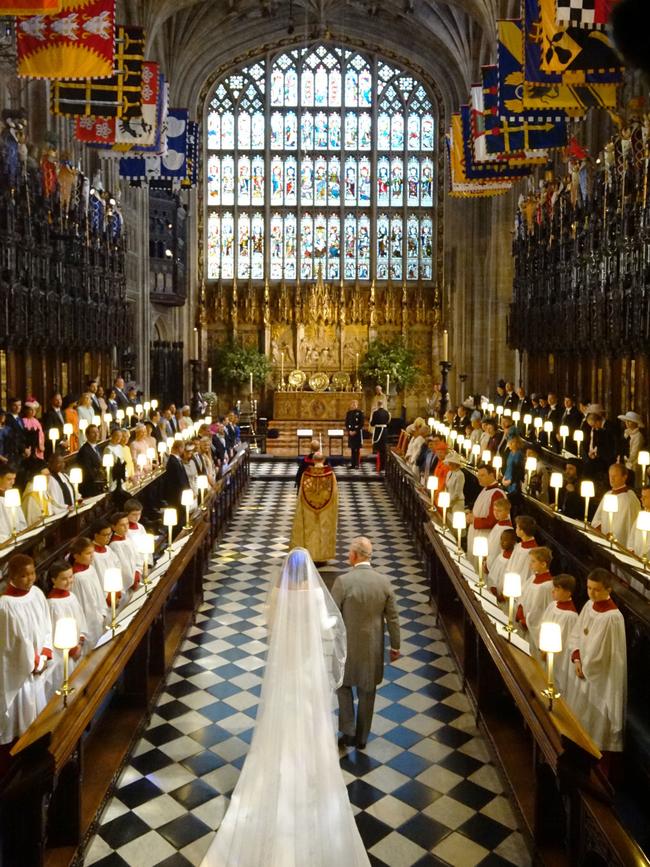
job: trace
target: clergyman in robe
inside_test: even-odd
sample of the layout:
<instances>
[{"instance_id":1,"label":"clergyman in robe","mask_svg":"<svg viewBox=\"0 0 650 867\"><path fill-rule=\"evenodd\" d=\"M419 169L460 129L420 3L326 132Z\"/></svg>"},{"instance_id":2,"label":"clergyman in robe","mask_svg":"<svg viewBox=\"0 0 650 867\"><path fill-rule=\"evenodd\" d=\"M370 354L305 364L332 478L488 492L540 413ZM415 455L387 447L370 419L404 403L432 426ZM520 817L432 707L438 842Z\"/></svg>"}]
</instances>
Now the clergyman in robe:
<instances>
[{"instance_id":1,"label":"clergyman in robe","mask_svg":"<svg viewBox=\"0 0 650 867\"><path fill-rule=\"evenodd\" d=\"M324 465L323 453L317 452L313 456L314 464L306 467L302 475L293 526L290 548L303 547L308 550L314 562L324 562L336 556L336 539L338 512L338 491L336 478L331 467Z\"/></svg>"}]
</instances>

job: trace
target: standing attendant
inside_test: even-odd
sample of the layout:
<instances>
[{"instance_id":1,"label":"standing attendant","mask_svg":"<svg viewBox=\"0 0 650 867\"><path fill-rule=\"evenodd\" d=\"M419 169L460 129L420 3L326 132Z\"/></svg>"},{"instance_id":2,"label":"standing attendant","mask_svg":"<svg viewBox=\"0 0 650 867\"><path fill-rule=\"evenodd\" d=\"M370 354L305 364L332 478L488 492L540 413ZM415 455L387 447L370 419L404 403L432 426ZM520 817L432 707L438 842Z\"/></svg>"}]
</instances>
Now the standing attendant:
<instances>
[{"instance_id":1,"label":"standing attendant","mask_svg":"<svg viewBox=\"0 0 650 867\"><path fill-rule=\"evenodd\" d=\"M376 408L372 413L369 424L372 429L372 441L373 451L378 455L378 472L384 471L386 466L388 433L387 431L391 418L389 411L384 406L384 400L379 396L376 400Z\"/></svg>"},{"instance_id":2,"label":"standing attendant","mask_svg":"<svg viewBox=\"0 0 650 867\"><path fill-rule=\"evenodd\" d=\"M613 514L605 515L604 510L604 498L600 501L592 522L592 527L604 534L611 533L615 539L625 545L636 522L637 515L641 509L641 505L634 491L627 488L628 470L623 464L615 463L609 467L608 475L611 488L608 493L616 496L618 508Z\"/></svg>"},{"instance_id":3,"label":"standing attendant","mask_svg":"<svg viewBox=\"0 0 650 867\"><path fill-rule=\"evenodd\" d=\"M481 464L477 470L477 480L482 489L475 501L472 510L466 510L468 529L467 551L473 552L473 540L478 535L488 537L491 530L497 522L497 518L494 512L494 503L500 498L504 498L505 494L497 485L495 469L491 465Z\"/></svg>"},{"instance_id":4,"label":"standing attendant","mask_svg":"<svg viewBox=\"0 0 650 867\"><path fill-rule=\"evenodd\" d=\"M47 598L47 602L51 617L53 635L55 634L57 622L64 618L73 618L77 627L78 643L69 653L70 660L69 673L73 671L81 657L88 632L85 616L79 601L71 592L74 582L73 569L66 560L56 560L48 570L48 581L50 588ZM47 699L52 697L63 679L63 652L55 648L50 674L46 690Z\"/></svg>"},{"instance_id":5,"label":"standing attendant","mask_svg":"<svg viewBox=\"0 0 650 867\"><path fill-rule=\"evenodd\" d=\"M400 639L399 618L393 590L389 578L371 567L372 544L368 538L358 537L352 541L348 556L351 570L337 578L332 589L332 596L342 613L347 633L348 646L343 685L338 689L339 711L339 725L342 735L338 744L344 747L356 745L360 750L365 748L372 721L376 688L383 678L384 658L384 621L388 628L391 646L390 659L395 662L399 657ZM358 703L356 721L352 686L356 686Z\"/></svg>"},{"instance_id":6,"label":"standing attendant","mask_svg":"<svg viewBox=\"0 0 650 867\"><path fill-rule=\"evenodd\" d=\"M360 451L362 447L362 433L364 422L364 414L358 407L358 402L354 399L351 403L345 419L345 425L348 435L348 444L351 451L351 469L358 469L360 464Z\"/></svg>"}]
</instances>

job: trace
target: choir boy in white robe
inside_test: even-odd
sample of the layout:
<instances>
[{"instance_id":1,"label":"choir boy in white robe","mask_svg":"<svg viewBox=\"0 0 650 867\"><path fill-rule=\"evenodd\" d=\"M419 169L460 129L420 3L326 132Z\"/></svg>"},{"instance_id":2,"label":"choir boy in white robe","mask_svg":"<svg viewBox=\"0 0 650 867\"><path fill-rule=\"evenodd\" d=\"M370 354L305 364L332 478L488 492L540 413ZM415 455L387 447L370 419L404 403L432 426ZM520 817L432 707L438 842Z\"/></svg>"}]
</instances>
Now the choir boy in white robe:
<instances>
[{"instance_id":1,"label":"choir boy in white robe","mask_svg":"<svg viewBox=\"0 0 650 867\"><path fill-rule=\"evenodd\" d=\"M522 591L527 582L532 576L532 571L529 556L530 551L538 547L538 543L535 538L535 534L537 530L537 526L535 520L530 516L522 515L515 518L515 531L519 541L514 550L509 571L515 572L521 575Z\"/></svg>"},{"instance_id":2,"label":"choir boy in white robe","mask_svg":"<svg viewBox=\"0 0 650 867\"><path fill-rule=\"evenodd\" d=\"M66 560L59 560L54 562L48 571L48 582L51 588L47 597L47 601L50 612L52 624L52 635L55 635L57 623L61 618L72 618L75 622L77 627L78 643L76 647L69 651L69 675L73 671L82 655L88 632L86 621L80 602L71 591L75 580L72 567ZM48 680L46 690L48 699L52 697L63 681L63 652L55 648L51 674Z\"/></svg>"},{"instance_id":3,"label":"choir boy in white robe","mask_svg":"<svg viewBox=\"0 0 650 867\"><path fill-rule=\"evenodd\" d=\"M497 522L491 530L488 536L488 553L486 563L489 572L494 562L501 554L501 535L505 529L514 529L510 518L511 506L510 500L506 497L496 499L494 506L494 512Z\"/></svg>"},{"instance_id":4,"label":"choir boy in white robe","mask_svg":"<svg viewBox=\"0 0 650 867\"><path fill-rule=\"evenodd\" d=\"M87 626L87 648L92 650L102 634L109 617L107 597L103 589L103 583L94 565L94 544L88 537L78 537L73 543L70 550L69 559L72 566L74 577L72 592L79 601L85 617Z\"/></svg>"},{"instance_id":5,"label":"choir boy in white robe","mask_svg":"<svg viewBox=\"0 0 650 867\"><path fill-rule=\"evenodd\" d=\"M552 578L549 569L552 558L552 552L548 547L542 546L530 551L529 557L532 579L522 586L522 594L517 612L516 618L526 633L530 648L531 656L541 661L542 657L539 647L539 636L543 614L552 600Z\"/></svg>"},{"instance_id":6,"label":"choir boy in white robe","mask_svg":"<svg viewBox=\"0 0 650 867\"><path fill-rule=\"evenodd\" d=\"M505 602L505 598L502 593L504 576L506 572L511 571L510 564L513 552L517 539L514 529L510 528L504 528L500 535L500 554L493 562L487 577L487 582L489 589L497 599L499 603Z\"/></svg>"},{"instance_id":7,"label":"choir boy in white robe","mask_svg":"<svg viewBox=\"0 0 650 867\"><path fill-rule=\"evenodd\" d=\"M618 503L618 511L611 513L605 513L603 507L604 498L600 501L592 522L592 527L604 534L612 533L615 539L625 545L635 525L637 515L641 509L641 505L634 491L627 488L628 471L624 464L615 463L610 466L608 471L611 488L608 493L616 495Z\"/></svg>"},{"instance_id":8,"label":"choir boy in white robe","mask_svg":"<svg viewBox=\"0 0 650 867\"><path fill-rule=\"evenodd\" d=\"M34 560L26 555L18 554L10 558L7 565L8 584L5 592L0 598L0 745L8 744L25 732L46 705L45 689L47 677L47 667L53 655L50 613L45 597L39 588L34 586L36 575Z\"/></svg>"},{"instance_id":9,"label":"choir boy in white robe","mask_svg":"<svg viewBox=\"0 0 650 867\"><path fill-rule=\"evenodd\" d=\"M589 574L587 582L588 599L581 611L572 633L569 645L574 672L569 672L567 701L578 719L601 751L621 752L623 748L627 692L627 667L625 625L623 616L610 596L614 576L602 568L597 568Z\"/></svg>"},{"instance_id":10,"label":"choir boy in white robe","mask_svg":"<svg viewBox=\"0 0 650 867\"><path fill-rule=\"evenodd\" d=\"M560 625L562 640L562 649L560 653L556 653L554 659L554 674L555 682L559 692L566 698L568 677L573 674L572 669L570 645L570 637L578 619L578 615L572 597L575 591L576 581L572 575L566 574L561 574L553 577L552 600L542 615L541 622L554 622Z\"/></svg>"},{"instance_id":11,"label":"choir boy in white robe","mask_svg":"<svg viewBox=\"0 0 650 867\"><path fill-rule=\"evenodd\" d=\"M141 574L138 568L137 558L134 546L128 538L128 517L126 512L116 512L111 517L112 533L110 548L119 561L123 579L124 593L122 600L124 604L126 594L134 592L137 588L141 578Z\"/></svg>"},{"instance_id":12,"label":"choir boy in white robe","mask_svg":"<svg viewBox=\"0 0 650 867\"><path fill-rule=\"evenodd\" d=\"M0 543L5 541L11 537L15 529L17 533L25 529L27 525L21 506L9 509L5 505L4 496L6 491L14 487L16 476L15 470L8 464L0 465Z\"/></svg>"},{"instance_id":13,"label":"choir boy in white robe","mask_svg":"<svg viewBox=\"0 0 650 867\"><path fill-rule=\"evenodd\" d=\"M144 526L140 521L143 510L143 506L141 502L134 498L130 498L124 504L123 509L127 513L128 523L128 527L127 538L132 545L136 556L137 568L142 573L144 562L144 556L139 549L139 540L147 534Z\"/></svg>"},{"instance_id":14,"label":"choir boy in white robe","mask_svg":"<svg viewBox=\"0 0 650 867\"><path fill-rule=\"evenodd\" d=\"M467 547L468 553L473 551L473 539L478 535L488 537L491 530L498 521L494 512L494 504L498 499L505 498L505 493L498 487L496 479L496 471L491 465L481 464L477 470L477 479L482 489L475 501L472 510L466 509L466 515L468 528Z\"/></svg>"},{"instance_id":15,"label":"choir boy in white robe","mask_svg":"<svg viewBox=\"0 0 650 867\"><path fill-rule=\"evenodd\" d=\"M641 558L650 559L650 533L646 532L644 545L644 533L636 528L636 518L628 537L627 544L628 549L632 551ZM650 486L644 486L641 491L641 503L643 511L650 511Z\"/></svg>"},{"instance_id":16,"label":"choir boy in white robe","mask_svg":"<svg viewBox=\"0 0 650 867\"><path fill-rule=\"evenodd\" d=\"M94 525L93 534L94 553L92 562L100 581L100 585L103 590L105 572L109 568L117 568L121 570L121 565L119 560L114 552L110 547L110 542L113 534L111 522L106 519L101 519Z\"/></svg>"}]
</instances>

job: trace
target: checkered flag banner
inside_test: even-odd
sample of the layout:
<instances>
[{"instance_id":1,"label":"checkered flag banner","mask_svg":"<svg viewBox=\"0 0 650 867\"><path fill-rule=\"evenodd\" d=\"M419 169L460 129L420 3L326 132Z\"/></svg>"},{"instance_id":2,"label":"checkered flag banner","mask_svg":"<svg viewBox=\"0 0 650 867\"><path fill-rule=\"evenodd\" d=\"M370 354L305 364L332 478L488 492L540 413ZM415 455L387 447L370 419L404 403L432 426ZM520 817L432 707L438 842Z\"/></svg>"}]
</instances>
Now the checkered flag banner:
<instances>
[{"instance_id":1,"label":"checkered flag banner","mask_svg":"<svg viewBox=\"0 0 650 867\"><path fill-rule=\"evenodd\" d=\"M604 29L607 23L612 9L619 0L556 0L556 20L558 24L582 27L593 29Z\"/></svg>"}]
</instances>

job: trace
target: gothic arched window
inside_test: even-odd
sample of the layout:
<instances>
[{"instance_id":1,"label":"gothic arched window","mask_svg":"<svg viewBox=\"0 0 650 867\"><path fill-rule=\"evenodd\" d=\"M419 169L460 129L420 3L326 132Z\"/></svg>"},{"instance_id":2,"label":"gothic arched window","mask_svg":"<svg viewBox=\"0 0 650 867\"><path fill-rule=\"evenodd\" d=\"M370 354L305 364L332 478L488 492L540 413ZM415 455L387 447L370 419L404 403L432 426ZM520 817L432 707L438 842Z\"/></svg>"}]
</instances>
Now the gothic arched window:
<instances>
[{"instance_id":1,"label":"gothic arched window","mask_svg":"<svg viewBox=\"0 0 650 867\"><path fill-rule=\"evenodd\" d=\"M321 44L288 50L235 71L216 84L207 108L206 129L207 278L310 280L321 274L328 280L432 281L434 272L433 211L436 201L434 109L426 87L409 73L376 57L345 48Z\"/></svg>"}]
</instances>

